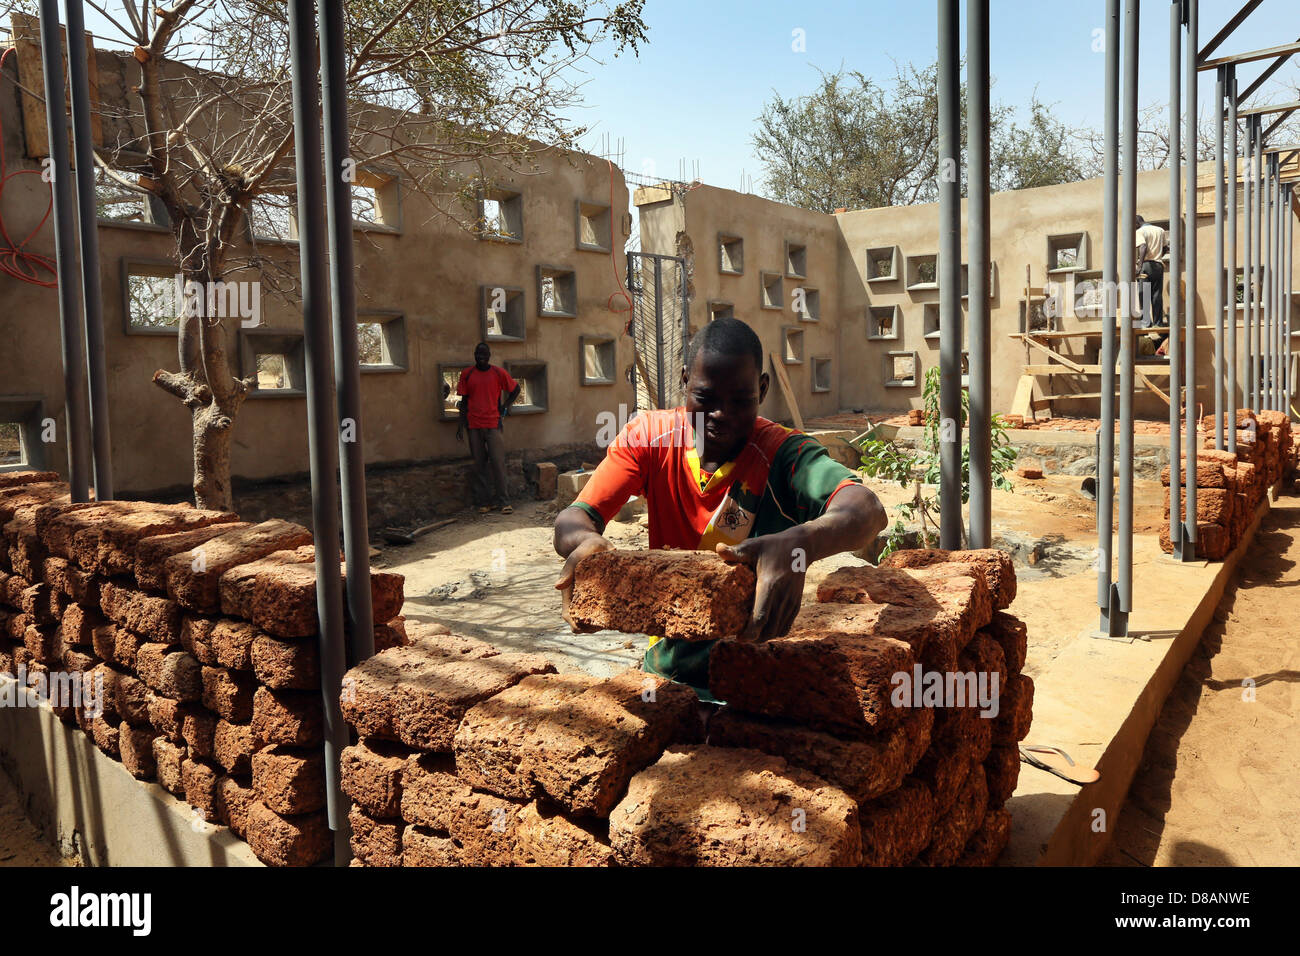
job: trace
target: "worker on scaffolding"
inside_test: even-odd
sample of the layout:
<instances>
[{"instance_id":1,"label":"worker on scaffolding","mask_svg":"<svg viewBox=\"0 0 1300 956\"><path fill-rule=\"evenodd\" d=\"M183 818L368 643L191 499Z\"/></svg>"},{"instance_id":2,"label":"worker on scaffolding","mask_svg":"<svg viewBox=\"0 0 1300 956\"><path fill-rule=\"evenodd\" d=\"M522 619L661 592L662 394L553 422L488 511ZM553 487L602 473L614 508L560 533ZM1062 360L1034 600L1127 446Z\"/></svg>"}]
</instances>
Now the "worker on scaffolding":
<instances>
[{"instance_id":1,"label":"worker on scaffolding","mask_svg":"<svg viewBox=\"0 0 1300 956\"><path fill-rule=\"evenodd\" d=\"M564 590L566 609L577 563L588 554L613 547L602 535L607 523L633 495L644 495L649 509L649 547L718 551L725 559L753 565L757 576L756 597L745 639L762 640L787 634L801 605L806 567L821 557L867 547L888 524L882 505L856 473L830 457L824 446L808 435L757 415L769 386L760 339L748 325L734 318L720 318L704 326L690 341L681 373L685 407L641 412L622 429L575 503L556 516L554 546L566 563L556 587ZM714 643L652 637L643 659L644 670L691 686L708 702L708 659Z\"/></svg>"},{"instance_id":2,"label":"worker on scaffolding","mask_svg":"<svg viewBox=\"0 0 1300 956\"><path fill-rule=\"evenodd\" d=\"M1141 308L1140 328L1162 328L1167 326L1164 314L1163 299L1164 269L1162 259L1166 248L1167 234L1163 228L1146 222L1139 214L1136 218L1136 234L1135 238L1137 271ZM1143 355L1165 354L1161 351L1168 332L1154 332L1142 337L1139 341L1138 354Z\"/></svg>"}]
</instances>

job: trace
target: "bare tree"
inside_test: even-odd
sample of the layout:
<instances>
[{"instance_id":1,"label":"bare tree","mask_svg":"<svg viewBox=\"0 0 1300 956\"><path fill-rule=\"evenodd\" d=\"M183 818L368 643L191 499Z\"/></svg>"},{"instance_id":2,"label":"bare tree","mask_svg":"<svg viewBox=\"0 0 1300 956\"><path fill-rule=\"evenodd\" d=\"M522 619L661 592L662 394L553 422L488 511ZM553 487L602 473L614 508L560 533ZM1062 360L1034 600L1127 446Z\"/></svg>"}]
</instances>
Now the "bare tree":
<instances>
[{"instance_id":1,"label":"bare tree","mask_svg":"<svg viewBox=\"0 0 1300 956\"><path fill-rule=\"evenodd\" d=\"M345 21L351 157L360 168L374 163L401 175L403 187L425 197L432 212L468 230L480 226L473 197L488 167L534 171L544 153L568 151L587 130L569 123L564 114L577 100L576 68L600 44L609 44L617 55L645 38L641 0L605 3L582 0L346 0ZM139 84L128 88L125 102L104 104L105 117L119 133L111 147L100 152L101 171L119 189L143 191L165 206L182 277L204 289L247 267L291 294L295 282L277 259L246 243L244 225L249 212L283 222L294 191L292 113L286 4L272 0L125 0L112 4L90 1L131 50ZM231 509L230 452L234 423L255 379L233 376L222 317L203 308L178 320L178 370L158 370L152 380L191 410L195 501L201 507ZM365 216L366 197L359 196L353 212Z\"/></svg>"}]
</instances>

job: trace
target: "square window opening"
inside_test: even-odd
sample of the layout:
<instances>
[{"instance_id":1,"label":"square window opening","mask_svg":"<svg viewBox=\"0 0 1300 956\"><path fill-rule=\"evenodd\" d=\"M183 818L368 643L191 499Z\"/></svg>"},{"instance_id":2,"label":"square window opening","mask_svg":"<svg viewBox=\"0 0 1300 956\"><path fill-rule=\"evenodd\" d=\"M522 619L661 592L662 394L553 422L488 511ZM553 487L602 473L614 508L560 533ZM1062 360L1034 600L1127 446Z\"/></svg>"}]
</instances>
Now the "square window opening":
<instances>
[{"instance_id":1,"label":"square window opening","mask_svg":"<svg viewBox=\"0 0 1300 956\"><path fill-rule=\"evenodd\" d=\"M398 313L359 313L357 322L359 355L362 371L396 371L407 369L404 316Z\"/></svg>"},{"instance_id":2,"label":"square window opening","mask_svg":"<svg viewBox=\"0 0 1300 956\"><path fill-rule=\"evenodd\" d=\"M804 278L807 274L807 256L806 245L792 242L785 241L785 275L794 278Z\"/></svg>"},{"instance_id":3,"label":"square window opening","mask_svg":"<svg viewBox=\"0 0 1300 956\"><path fill-rule=\"evenodd\" d=\"M816 322L820 320L820 297L819 290L800 287L796 287L792 292L792 304L793 310L802 321Z\"/></svg>"},{"instance_id":4,"label":"square window opening","mask_svg":"<svg viewBox=\"0 0 1300 956\"><path fill-rule=\"evenodd\" d=\"M582 385L607 385L616 383L616 344L614 339L600 337L580 336Z\"/></svg>"},{"instance_id":5,"label":"square window opening","mask_svg":"<svg viewBox=\"0 0 1300 956\"><path fill-rule=\"evenodd\" d=\"M711 322L721 318L735 318L734 307L732 302L713 301L708 302L708 321Z\"/></svg>"},{"instance_id":6,"label":"square window opening","mask_svg":"<svg viewBox=\"0 0 1300 956\"><path fill-rule=\"evenodd\" d=\"M907 286L909 290L920 289L930 289L938 287L937 269L937 255L920 255L907 258Z\"/></svg>"},{"instance_id":7,"label":"square window opening","mask_svg":"<svg viewBox=\"0 0 1300 956\"><path fill-rule=\"evenodd\" d=\"M732 235L719 234L719 272L737 275L742 274L744 270L743 239Z\"/></svg>"},{"instance_id":8,"label":"square window opening","mask_svg":"<svg viewBox=\"0 0 1300 956\"><path fill-rule=\"evenodd\" d=\"M766 272L760 272L761 287L760 292L761 296L760 305L762 309L775 310L783 310L784 306L783 278L780 273Z\"/></svg>"},{"instance_id":9,"label":"square window opening","mask_svg":"<svg viewBox=\"0 0 1300 956\"><path fill-rule=\"evenodd\" d=\"M491 187L482 190L478 201L477 226L479 237L488 240L512 242L521 242L523 238L523 213L522 194L514 191Z\"/></svg>"},{"instance_id":10,"label":"square window opening","mask_svg":"<svg viewBox=\"0 0 1300 956\"><path fill-rule=\"evenodd\" d=\"M884 356L884 370L885 386L890 387L915 387L919 380L920 363L919 354L914 351L891 351Z\"/></svg>"},{"instance_id":11,"label":"square window opening","mask_svg":"<svg viewBox=\"0 0 1300 956\"><path fill-rule=\"evenodd\" d=\"M184 308L183 288L178 288L176 267L161 263L140 264L123 261L124 323L126 333L153 333L172 334L178 331Z\"/></svg>"},{"instance_id":12,"label":"square window opening","mask_svg":"<svg viewBox=\"0 0 1300 956\"><path fill-rule=\"evenodd\" d=\"M30 469L43 469L46 465L46 450L48 446L41 439L45 423L43 398L37 396L0 397L0 472Z\"/></svg>"},{"instance_id":13,"label":"square window opening","mask_svg":"<svg viewBox=\"0 0 1300 956\"><path fill-rule=\"evenodd\" d=\"M830 392L832 388L832 359L828 357L813 357L812 362L812 369L811 384L813 393L823 393Z\"/></svg>"},{"instance_id":14,"label":"square window opening","mask_svg":"<svg viewBox=\"0 0 1300 956\"><path fill-rule=\"evenodd\" d=\"M526 322L524 293L520 288L498 286L481 286L481 312L482 336L485 341L524 341L526 337Z\"/></svg>"},{"instance_id":15,"label":"square window opening","mask_svg":"<svg viewBox=\"0 0 1300 956\"><path fill-rule=\"evenodd\" d=\"M804 338L804 332L802 328L791 326L782 328L783 354L783 364L793 365L802 364L803 360Z\"/></svg>"},{"instance_id":16,"label":"square window opening","mask_svg":"<svg viewBox=\"0 0 1300 956\"><path fill-rule=\"evenodd\" d=\"M94 187L97 217L100 221L121 223L125 222L154 223L148 192L126 186L121 180L131 181L135 178L133 174L115 168L112 175L101 166L96 165Z\"/></svg>"},{"instance_id":17,"label":"square window opening","mask_svg":"<svg viewBox=\"0 0 1300 956\"><path fill-rule=\"evenodd\" d=\"M24 432L20 422L2 421L0 425L0 468L16 468L26 465L29 461Z\"/></svg>"},{"instance_id":18,"label":"square window opening","mask_svg":"<svg viewBox=\"0 0 1300 956\"><path fill-rule=\"evenodd\" d=\"M542 266L537 268L539 315L554 317L576 317L577 309L576 274L571 270Z\"/></svg>"},{"instance_id":19,"label":"square window opening","mask_svg":"<svg viewBox=\"0 0 1300 956\"><path fill-rule=\"evenodd\" d=\"M898 247L894 246L870 248L867 251L867 278L868 282L877 281L891 281L898 278L897 271Z\"/></svg>"},{"instance_id":20,"label":"square window opening","mask_svg":"<svg viewBox=\"0 0 1300 956\"><path fill-rule=\"evenodd\" d=\"M505 368L521 387L520 396L511 410L511 414L529 414L547 411L547 372L545 363L520 361L518 362L506 362Z\"/></svg>"},{"instance_id":21,"label":"square window opening","mask_svg":"<svg viewBox=\"0 0 1300 956\"><path fill-rule=\"evenodd\" d=\"M442 363L437 367L442 389L440 409L440 418L444 421L459 420L459 404L461 397L457 393L460 376L465 366L453 364Z\"/></svg>"},{"instance_id":22,"label":"square window opening","mask_svg":"<svg viewBox=\"0 0 1300 956\"><path fill-rule=\"evenodd\" d=\"M609 206L599 204L576 201L577 248L582 250L604 252L610 252L611 230L611 211Z\"/></svg>"},{"instance_id":23,"label":"square window opening","mask_svg":"<svg viewBox=\"0 0 1300 956\"><path fill-rule=\"evenodd\" d=\"M304 341L301 333L252 330L242 330L240 334L241 364L245 375L251 375L255 381L250 397L286 396L301 396L305 394L305 374Z\"/></svg>"},{"instance_id":24,"label":"square window opening","mask_svg":"<svg viewBox=\"0 0 1300 956\"><path fill-rule=\"evenodd\" d=\"M898 339L901 322L901 309L897 306L874 306L868 308L868 339Z\"/></svg>"},{"instance_id":25,"label":"square window opening","mask_svg":"<svg viewBox=\"0 0 1300 956\"><path fill-rule=\"evenodd\" d=\"M1088 237L1086 232L1047 236L1047 252L1048 272L1061 272L1081 271L1089 269L1088 244Z\"/></svg>"},{"instance_id":26,"label":"square window opening","mask_svg":"<svg viewBox=\"0 0 1300 956\"><path fill-rule=\"evenodd\" d=\"M267 195L254 198L249 206L248 217L250 231L254 240L259 239L281 241L291 241L297 238L296 224L292 200L289 196Z\"/></svg>"}]
</instances>

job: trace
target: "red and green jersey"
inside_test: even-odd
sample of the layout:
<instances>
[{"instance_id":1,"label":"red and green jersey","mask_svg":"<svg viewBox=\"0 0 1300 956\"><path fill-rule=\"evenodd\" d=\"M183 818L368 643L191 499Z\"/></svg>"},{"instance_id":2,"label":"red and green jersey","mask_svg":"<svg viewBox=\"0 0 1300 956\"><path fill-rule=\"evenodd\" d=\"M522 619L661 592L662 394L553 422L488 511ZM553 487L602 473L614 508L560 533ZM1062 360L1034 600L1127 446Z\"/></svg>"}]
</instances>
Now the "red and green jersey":
<instances>
[{"instance_id":1,"label":"red and green jersey","mask_svg":"<svg viewBox=\"0 0 1300 956\"><path fill-rule=\"evenodd\" d=\"M601 529L632 496L645 496L649 515L649 546L712 551L718 543L736 544L747 538L774 533L819 517L838 490L859 480L854 472L833 459L815 438L760 417L742 452L711 474L702 471L692 421L684 408L642 412L624 427L575 502ZM645 659L646 670L690 684L706 696L708 655L713 643L653 638Z\"/></svg>"},{"instance_id":2,"label":"red and green jersey","mask_svg":"<svg viewBox=\"0 0 1300 956\"><path fill-rule=\"evenodd\" d=\"M629 422L608 449L607 454L575 502L602 528L632 496L645 496L649 513L649 547L712 551L718 542L733 544L750 537L778 532L820 516L831 498L842 486L858 481L856 474L831 458L817 439L760 417L741 453L711 474L702 471L690 415L682 408L643 412Z\"/></svg>"}]
</instances>

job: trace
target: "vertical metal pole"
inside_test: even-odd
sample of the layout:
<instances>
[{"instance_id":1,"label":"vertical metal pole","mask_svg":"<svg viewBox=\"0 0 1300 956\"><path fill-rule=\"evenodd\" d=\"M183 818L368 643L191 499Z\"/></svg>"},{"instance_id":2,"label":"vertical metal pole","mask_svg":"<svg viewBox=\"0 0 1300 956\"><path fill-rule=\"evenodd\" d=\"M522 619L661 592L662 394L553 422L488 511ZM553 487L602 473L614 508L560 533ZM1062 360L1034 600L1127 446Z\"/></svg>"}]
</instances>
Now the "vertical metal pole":
<instances>
[{"instance_id":1,"label":"vertical metal pole","mask_svg":"<svg viewBox=\"0 0 1300 956\"><path fill-rule=\"evenodd\" d=\"M1223 339L1225 326L1224 235L1224 113L1225 67L1219 67L1216 72L1214 113L1215 131L1215 305L1213 371L1215 425L1214 430L1215 449L1224 450L1224 423Z\"/></svg>"},{"instance_id":2,"label":"vertical metal pole","mask_svg":"<svg viewBox=\"0 0 1300 956\"><path fill-rule=\"evenodd\" d=\"M94 181L95 170L91 126L87 60L84 39L84 13L82 0L65 0L68 46L68 69L75 150L79 244L87 367L89 382L89 407L95 495L96 500L111 500L114 496L111 461L111 448L99 259L97 215Z\"/></svg>"},{"instance_id":3,"label":"vertical metal pole","mask_svg":"<svg viewBox=\"0 0 1300 956\"><path fill-rule=\"evenodd\" d=\"M87 365L83 325L78 320L78 304L74 275L74 203L70 178L69 147L62 59L62 49L57 0L40 0L41 51L52 182L55 247L65 398L66 441L68 450L70 495L73 502L89 501L90 459L90 438L87 420Z\"/></svg>"},{"instance_id":4,"label":"vertical metal pole","mask_svg":"<svg viewBox=\"0 0 1300 956\"><path fill-rule=\"evenodd\" d=\"M1134 371L1133 303L1137 297L1133 295L1136 270L1133 232L1137 211L1137 122L1139 35L1139 0L1126 0L1126 43L1124 49L1123 185L1121 221L1126 224L1129 239L1121 247L1120 266L1128 293L1120 313L1120 423L1118 464L1119 470L1119 508L1117 530L1118 611L1112 606L1111 635L1124 637L1128 632L1128 616L1132 609L1133 479L1133 410L1132 406Z\"/></svg>"},{"instance_id":5,"label":"vertical metal pole","mask_svg":"<svg viewBox=\"0 0 1300 956\"><path fill-rule=\"evenodd\" d=\"M1106 0L1105 29L1104 127L1103 250L1102 263L1104 298L1101 353L1100 414L1098 433L1097 499L1098 563L1097 602L1101 610L1099 632L1110 635L1112 612L1118 613L1118 602L1113 593L1112 578L1115 410L1114 406L1117 308L1123 299L1117 292L1119 81L1120 63L1120 0ZM1124 234L1131 235L1132 223Z\"/></svg>"},{"instance_id":6,"label":"vertical metal pole","mask_svg":"<svg viewBox=\"0 0 1300 956\"><path fill-rule=\"evenodd\" d=\"M967 0L968 37L967 42L968 217L969 273L969 438L970 446L969 543L972 548L991 547L991 499L992 477L991 446L991 352L989 296L990 259L989 154L989 0Z\"/></svg>"},{"instance_id":7,"label":"vertical metal pole","mask_svg":"<svg viewBox=\"0 0 1300 956\"><path fill-rule=\"evenodd\" d=\"M1198 0L1187 0L1186 97L1187 132L1186 141L1186 260L1185 329L1184 419L1186 423L1185 514L1184 518L1183 559L1189 561L1195 558L1197 534L1196 485L1198 410L1196 388L1197 267L1198 238L1197 219L1198 74L1196 60L1199 47L1198 18Z\"/></svg>"},{"instance_id":8,"label":"vertical metal pole","mask_svg":"<svg viewBox=\"0 0 1300 956\"><path fill-rule=\"evenodd\" d=\"M664 314L662 296L662 262L656 255L653 260L654 270L654 297L656 336L657 394L659 408L668 408L666 393L666 369L667 359L665 355Z\"/></svg>"},{"instance_id":9,"label":"vertical metal pole","mask_svg":"<svg viewBox=\"0 0 1300 956\"><path fill-rule=\"evenodd\" d=\"M1262 131L1260 117L1253 116L1254 132L1252 166L1252 174L1254 178L1253 214L1253 244L1252 279L1255 285L1251 319L1253 344L1251 357L1252 395L1251 407L1254 412L1262 409L1261 355L1262 349L1261 329L1263 286L1262 280L1263 200Z\"/></svg>"},{"instance_id":10,"label":"vertical metal pole","mask_svg":"<svg viewBox=\"0 0 1300 956\"><path fill-rule=\"evenodd\" d=\"M1294 387L1292 376L1292 317L1293 295L1292 291L1293 263L1292 229L1294 217L1292 208L1294 189L1293 184L1288 183L1285 189L1284 213L1285 217L1284 267L1285 280L1283 287L1284 345L1283 354L1284 371L1283 382L1283 410L1289 418L1291 413L1291 399Z\"/></svg>"},{"instance_id":11,"label":"vertical metal pole","mask_svg":"<svg viewBox=\"0 0 1300 956\"><path fill-rule=\"evenodd\" d=\"M1260 333L1261 380L1260 409L1271 409L1273 405L1271 368L1272 350L1271 319L1272 315L1272 275L1273 201L1273 181L1271 156L1263 155L1261 179L1262 185L1261 227L1262 235L1260 250L1261 266L1262 311Z\"/></svg>"},{"instance_id":12,"label":"vertical metal pole","mask_svg":"<svg viewBox=\"0 0 1300 956\"><path fill-rule=\"evenodd\" d=\"M1227 395L1228 399L1227 450L1235 454L1237 449L1236 416L1240 400L1238 396L1238 334L1239 317L1243 314L1236 302L1237 265L1238 195L1237 185L1241 167L1238 156L1237 113L1237 85L1234 66L1230 64L1227 68L1228 121L1229 133L1228 151L1232 157L1228 189L1227 259L1229 274L1228 315L1230 319L1227 346Z\"/></svg>"},{"instance_id":13,"label":"vertical metal pole","mask_svg":"<svg viewBox=\"0 0 1300 956\"><path fill-rule=\"evenodd\" d=\"M321 83L323 91L327 213L329 240L332 323L339 424L340 475L346 579L346 604L349 659L354 665L374 655L374 640L361 406L352 227L351 169L346 92L346 69L343 32L343 4L318 1ZM341 686L342 672L330 677Z\"/></svg>"},{"instance_id":14,"label":"vertical metal pole","mask_svg":"<svg viewBox=\"0 0 1300 956\"><path fill-rule=\"evenodd\" d=\"M1169 461L1170 475L1168 532L1176 558L1182 551L1181 489L1182 479L1181 440L1181 397L1182 313L1183 228L1181 196L1182 141L1181 136L1181 81L1182 31L1184 0L1173 0L1170 7L1169 40L1169 86L1170 108L1169 131L1169 220L1170 224L1169 305L1167 352L1169 367Z\"/></svg>"},{"instance_id":15,"label":"vertical metal pole","mask_svg":"<svg viewBox=\"0 0 1300 956\"><path fill-rule=\"evenodd\" d=\"M938 0L938 80L939 234L938 260L940 291L940 548L960 549L962 545L961 393L960 374L962 323L960 308L960 199L959 0Z\"/></svg>"},{"instance_id":16,"label":"vertical metal pole","mask_svg":"<svg viewBox=\"0 0 1300 956\"><path fill-rule=\"evenodd\" d=\"M1270 277L1269 288L1270 302L1268 335L1270 344L1269 355L1270 406L1273 410L1279 409L1280 378L1278 374L1278 355L1280 315L1279 293L1280 249L1280 185L1278 177L1278 154L1274 153L1269 159L1270 177L1270 260L1269 265Z\"/></svg>"},{"instance_id":17,"label":"vertical metal pole","mask_svg":"<svg viewBox=\"0 0 1300 956\"><path fill-rule=\"evenodd\" d=\"M1243 193L1243 274L1244 294L1242 316L1244 355L1245 366L1243 370L1243 405L1248 409L1255 409L1254 399L1256 387L1253 330L1253 322L1256 305L1255 282L1253 263L1255 251L1253 231L1254 225L1256 185L1254 181L1254 152L1255 124L1254 117L1247 117L1245 123L1245 138L1242 163Z\"/></svg>"},{"instance_id":18,"label":"vertical metal pole","mask_svg":"<svg viewBox=\"0 0 1300 956\"><path fill-rule=\"evenodd\" d=\"M344 866L350 858L347 821L348 802L339 785L339 755L350 740L340 709L340 684L332 682L342 673L344 653L343 611L339 548L338 442L328 304L323 294L327 286L326 243L318 82L315 62L316 36L313 0L290 0L288 11L297 183L300 268L306 361L306 388L318 618L325 731L324 747L328 819L335 838L335 863Z\"/></svg>"}]
</instances>

